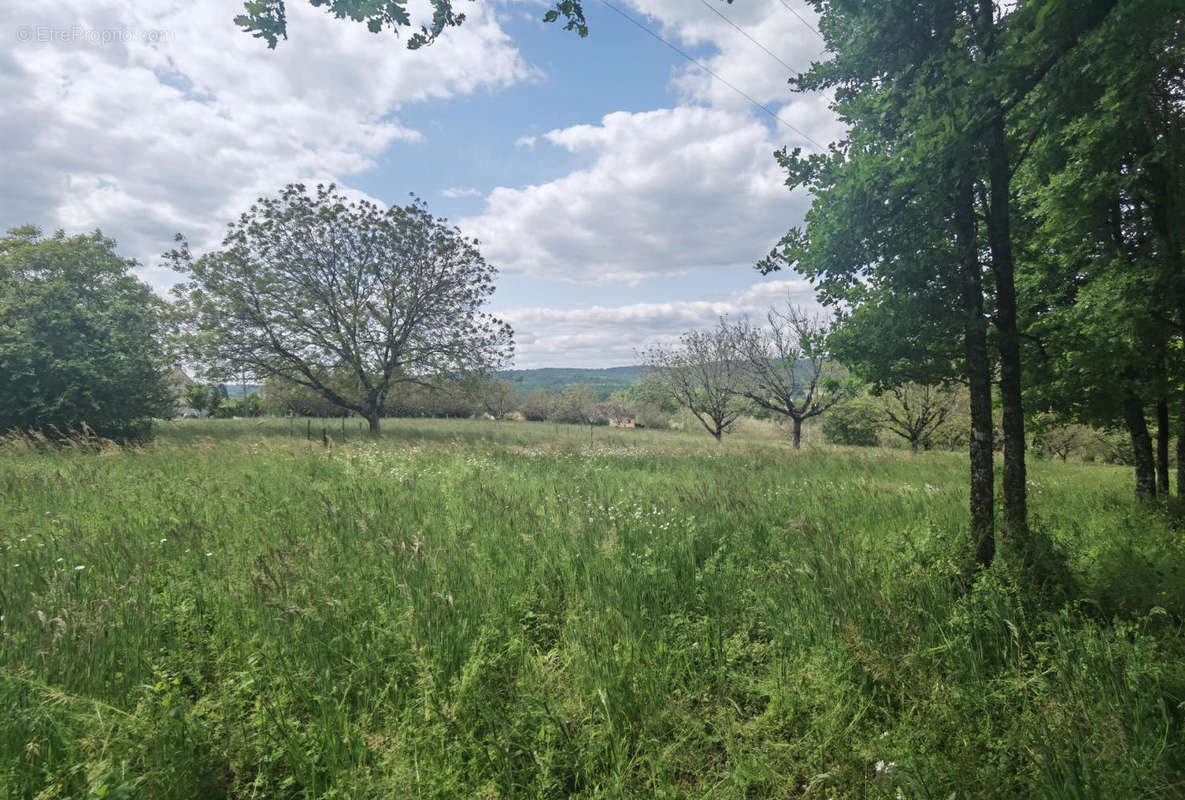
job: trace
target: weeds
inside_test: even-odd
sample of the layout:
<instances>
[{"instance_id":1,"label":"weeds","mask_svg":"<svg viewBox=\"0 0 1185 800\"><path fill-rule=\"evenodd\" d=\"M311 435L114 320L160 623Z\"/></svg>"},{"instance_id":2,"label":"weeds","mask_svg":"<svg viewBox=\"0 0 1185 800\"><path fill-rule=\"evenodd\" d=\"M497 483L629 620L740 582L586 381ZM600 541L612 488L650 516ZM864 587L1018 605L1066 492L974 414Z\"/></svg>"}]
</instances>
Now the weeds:
<instances>
[{"instance_id":1,"label":"weeds","mask_svg":"<svg viewBox=\"0 0 1185 800\"><path fill-rule=\"evenodd\" d=\"M274 423L215 421L169 424L151 448L47 448L8 441L0 450L0 797L350 797L1175 797L1185 793L1185 649L1182 638L1185 544L1164 514L1132 505L1126 470L1047 462L1032 465L1039 528L1071 590L1047 591L1022 559L1004 559L966 591L957 568L967 526L963 460L944 454L789 449L758 440L727 440L722 448L691 434L632 431L571 435L551 425L392 420L381 439L321 445Z\"/></svg>"}]
</instances>

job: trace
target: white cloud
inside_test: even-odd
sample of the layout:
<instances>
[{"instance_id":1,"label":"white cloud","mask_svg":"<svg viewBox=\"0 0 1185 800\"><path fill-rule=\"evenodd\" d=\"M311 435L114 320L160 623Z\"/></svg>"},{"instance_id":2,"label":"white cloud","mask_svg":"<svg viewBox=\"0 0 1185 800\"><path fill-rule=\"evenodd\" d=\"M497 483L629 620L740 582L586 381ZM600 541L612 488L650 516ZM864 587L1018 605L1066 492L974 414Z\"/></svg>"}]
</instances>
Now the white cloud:
<instances>
[{"instance_id":1,"label":"white cloud","mask_svg":"<svg viewBox=\"0 0 1185 800\"><path fill-rule=\"evenodd\" d=\"M778 145L766 127L742 112L686 106L641 113L618 112L605 116L600 125L583 125L549 132L540 138L557 146L588 156L588 166L554 181L517 189L498 187L489 194L483 214L460 221L461 228L482 241L484 255L505 272L598 283L629 282L658 275L675 275L702 268L752 263L764 256L786 229L802 218L805 196L790 194L772 154Z\"/></svg>"},{"instance_id":2,"label":"white cloud","mask_svg":"<svg viewBox=\"0 0 1185 800\"><path fill-rule=\"evenodd\" d=\"M449 198L461 198L480 197L484 194L479 190L472 188L451 187L443 190L439 193L444 197Z\"/></svg>"},{"instance_id":3,"label":"white cloud","mask_svg":"<svg viewBox=\"0 0 1185 800\"><path fill-rule=\"evenodd\" d=\"M360 25L344 23L302 1L287 3L289 37L274 52L238 29L231 21L242 5L235 0L199 3L188 0L66 0L49 6L37 0L8 0L0 11L0 33L17 40L0 51L0 139L5 155L0 171L5 190L0 211L0 226L33 223L76 230L98 227L119 240L121 251L149 261L169 245L174 231L185 231L198 248L216 243L223 225L259 195L293 180L328 181L359 173L395 141L415 142L423 137L395 117L402 105L510 85L534 76L485 4L474 4L463 27L451 30L431 47L411 52L389 32L373 36ZM91 31L128 31L129 41L90 41ZM38 31L61 31L65 41L38 41ZM148 273L150 280L169 282L167 275ZM417 14L427 11L426 0L418 0Z\"/></svg>"},{"instance_id":4,"label":"white cloud","mask_svg":"<svg viewBox=\"0 0 1185 800\"><path fill-rule=\"evenodd\" d=\"M608 367L638 363L638 352L651 345L672 343L685 331L713 326L722 315L736 319L748 315L760 322L769 306L787 301L819 311L810 284L804 280L771 280L758 283L714 301L677 301L658 303L641 303L611 307L597 306L575 309L517 308L496 313L514 327L516 344L515 368L526 369L548 366Z\"/></svg>"},{"instance_id":5,"label":"white cloud","mask_svg":"<svg viewBox=\"0 0 1185 800\"><path fill-rule=\"evenodd\" d=\"M537 142L537 136L524 135L517 138L515 142L515 147L524 147L529 148L534 147Z\"/></svg>"}]
</instances>

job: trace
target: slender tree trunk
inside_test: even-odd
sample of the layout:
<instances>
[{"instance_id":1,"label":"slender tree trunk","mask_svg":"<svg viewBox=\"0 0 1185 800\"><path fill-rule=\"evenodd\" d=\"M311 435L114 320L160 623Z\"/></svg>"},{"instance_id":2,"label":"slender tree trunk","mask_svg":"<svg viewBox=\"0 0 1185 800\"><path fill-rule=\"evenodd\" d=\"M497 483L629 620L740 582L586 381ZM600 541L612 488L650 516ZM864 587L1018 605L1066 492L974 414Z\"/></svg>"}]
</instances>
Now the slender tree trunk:
<instances>
[{"instance_id":1,"label":"slender tree trunk","mask_svg":"<svg viewBox=\"0 0 1185 800\"><path fill-rule=\"evenodd\" d=\"M792 417L792 440L793 446L796 450L800 448L802 425L802 419L797 417Z\"/></svg>"},{"instance_id":2,"label":"slender tree trunk","mask_svg":"<svg viewBox=\"0 0 1185 800\"><path fill-rule=\"evenodd\" d=\"M722 441L722 430L718 428L712 432L714 437L718 444Z\"/></svg>"},{"instance_id":3,"label":"slender tree trunk","mask_svg":"<svg viewBox=\"0 0 1185 800\"><path fill-rule=\"evenodd\" d=\"M915 437L910 439L911 454L917 455L919 448L919 440Z\"/></svg>"},{"instance_id":4,"label":"slender tree trunk","mask_svg":"<svg viewBox=\"0 0 1185 800\"><path fill-rule=\"evenodd\" d=\"M989 241L996 287L996 325L999 335L1002 425L1004 444L1004 473L1003 477L1005 533L1021 545L1027 537L1027 499L1024 420L1023 413L1020 352L1014 268L1010 223L1010 188L1011 172L1003 119L1001 115L992 124L988 139L990 186L989 205Z\"/></svg>"},{"instance_id":5,"label":"slender tree trunk","mask_svg":"<svg viewBox=\"0 0 1185 800\"><path fill-rule=\"evenodd\" d=\"M1157 489L1160 495L1167 498L1170 494L1169 462L1170 419L1167 399L1163 396L1157 401L1157 462L1156 466L1157 482Z\"/></svg>"},{"instance_id":6,"label":"slender tree trunk","mask_svg":"<svg viewBox=\"0 0 1185 800\"><path fill-rule=\"evenodd\" d=\"M981 270L976 242L976 229L971 182L969 177L963 179L956 199L955 222L962 262L962 303L964 315L964 344L970 407L971 429L969 444L970 466L970 505L973 564L986 568L991 565L995 554L993 434L990 364L987 345L987 321L984 314Z\"/></svg>"},{"instance_id":7,"label":"slender tree trunk","mask_svg":"<svg viewBox=\"0 0 1185 800\"><path fill-rule=\"evenodd\" d=\"M1135 465L1136 489L1137 499L1146 500L1154 498L1156 493L1156 478L1151 439L1148 431L1142 401L1134 395L1129 395L1124 401L1123 406L1125 418L1132 442Z\"/></svg>"},{"instance_id":8,"label":"slender tree trunk","mask_svg":"<svg viewBox=\"0 0 1185 800\"><path fill-rule=\"evenodd\" d=\"M1176 446L1177 472L1177 498L1185 498L1182 491L1185 491L1185 395L1179 401L1177 442Z\"/></svg>"}]
</instances>

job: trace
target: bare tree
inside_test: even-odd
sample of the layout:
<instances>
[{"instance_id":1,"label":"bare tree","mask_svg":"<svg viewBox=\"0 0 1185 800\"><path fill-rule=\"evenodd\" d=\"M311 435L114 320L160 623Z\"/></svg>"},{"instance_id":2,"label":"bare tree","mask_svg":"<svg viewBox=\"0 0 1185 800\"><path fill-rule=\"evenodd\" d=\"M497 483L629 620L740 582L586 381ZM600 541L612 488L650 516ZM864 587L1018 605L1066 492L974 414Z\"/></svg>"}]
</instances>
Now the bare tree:
<instances>
[{"instance_id":1,"label":"bare tree","mask_svg":"<svg viewBox=\"0 0 1185 800\"><path fill-rule=\"evenodd\" d=\"M917 453L920 447L926 447L930 439L943 425L959 405L960 393L956 386L907 383L890 389L881 395L881 410L884 416L884 424L888 429L908 442L912 452Z\"/></svg>"},{"instance_id":2,"label":"bare tree","mask_svg":"<svg viewBox=\"0 0 1185 800\"><path fill-rule=\"evenodd\" d=\"M773 307L767 313L768 328L760 328L745 320L732 324L730 333L743 363L744 377L737 391L761 408L784 415L792 421L792 439L795 449L800 446L802 425L805 420L822 414L850 395L851 391L842 378L842 368L829 358L828 341L832 328L827 321L787 301L784 309Z\"/></svg>"},{"instance_id":3,"label":"bare tree","mask_svg":"<svg viewBox=\"0 0 1185 800\"><path fill-rule=\"evenodd\" d=\"M749 405L740 392L745 371L739 361L734 329L722 318L716 328L706 331L690 331L683 334L675 347L652 347L641 354L649 380L678 404L689 409L705 428L719 442L724 434L745 411Z\"/></svg>"},{"instance_id":4,"label":"bare tree","mask_svg":"<svg viewBox=\"0 0 1185 800\"><path fill-rule=\"evenodd\" d=\"M310 195L302 184L291 184L275 198L261 198L230 228L221 248L194 260L184 242L167 256L173 267L190 278L175 291L188 327L189 356L216 369L241 371L259 380L275 378L314 390L339 408L361 414L377 434L388 395L400 384L431 385L438 376L493 369L508 360L513 350L511 328L480 310L492 293L496 270L485 263L475 243L430 214L421 201L385 210L365 200L353 202L330 186L318 186Z\"/></svg>"}]
</instances>

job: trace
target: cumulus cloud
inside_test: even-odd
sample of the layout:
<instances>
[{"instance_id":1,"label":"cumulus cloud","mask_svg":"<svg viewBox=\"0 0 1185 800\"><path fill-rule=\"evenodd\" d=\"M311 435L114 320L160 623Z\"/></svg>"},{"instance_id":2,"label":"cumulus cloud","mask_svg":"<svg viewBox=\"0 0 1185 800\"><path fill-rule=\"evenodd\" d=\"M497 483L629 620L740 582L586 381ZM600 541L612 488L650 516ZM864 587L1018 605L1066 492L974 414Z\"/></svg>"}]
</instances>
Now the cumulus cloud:
<instances>
[{"instance_id":1,"label":"cumulus cloud","mask_svg":"<svg viewBox=\"0 0 1185 800\"><path fill-rule=\"evenodd\" d=\"M585 167L545 184L497 188L487 195L484 212L461 222L462 228L482 239L487 256L508 273L610 284L715 267L750 264L761 258L788 228L800 222L808 201L805 194L791 195L771 154L782 146L817 151L844 133L823 95L794 95L786 84L790 75L819 57L823 44L814 29L815 15L801 0L753 0L713 9L684 0L628 0L633 14L684 47L709 46L714 50L704 61L712 70L773 111L782 121L774 123L731 89L692 64L681 64L673 77L684 101L674 108L638 113L611 113L594 125L580 125L519 138L519 146L555 145L588 158Z\"/></svg>"},{"instance_id":2,"label":"cumulus cloud","mask_svg":"<svg viewBox=\"0 0 1185 800\"><path fill-rule=\"evenodd\" d=\"M515 329L516 351L516 368L523 369L551 366L609 367L638 364L638 352L651 345L672 343L685 331L714 326L722 315L735 319L748 315L760 322L770 306L788 301L821 313L809 283L804 280L771 280L758 283L717 300L640 303L617 306L594 306L575 309L519 308L498 312L498 316L509 322Z\"/></svg>"},{"instance_id":3,"label":"cumulus cloud","mask_svg":"<svg viewBox=\"0 0 1185 800\"><path fill-rule=\"evenodd\" d=\"M638 113L617 112L604 117L599 125L581 125L549 132L541 138L554 145L588 156L589 166L549 183L518 188L497 187L488 196L483 213L459 222L463 230L481 239L486 257L507 273L603 283L625 282L723 265L750 264L765 255L782 233L802 216L806 197L789 193L772 153L777 146L768 128L742 112L693 106Z\"/></svg>"},{"instance_id":4,"label":"cumulus cloud","mask_svg":"<svg viewBox=\"0 0 1185 800\"><path fill-rule=\"evenodd\" d=\"M0 221L5 227L29 222L75 230L99 227L120 241L122 251L149 260L169 245L173 231L186 231L198 247L216 244L222 225L258 196L294 179L309 182L334 180L366 170L394 141L416 142L423 135L401 123L396 115L402 105L510 85L534 75L484 3L467 10L468 21L430 47L411 52L390 34L372 35L363 26L343 23L301 1L287 3L289 38L274 52L233 26L236 3L197 3L186 0L66 0L49 6L35 0L8 0L0 11L0 32L17 40L0 51L0 87L6 100L0 110L0 137L5 154L0 173L5 189ZM147 275L159 284L170 281L165 274ZM429 10L422 0L412 8L421 15Z\"/></svg>"}]
</instances>

